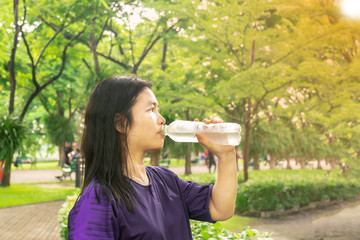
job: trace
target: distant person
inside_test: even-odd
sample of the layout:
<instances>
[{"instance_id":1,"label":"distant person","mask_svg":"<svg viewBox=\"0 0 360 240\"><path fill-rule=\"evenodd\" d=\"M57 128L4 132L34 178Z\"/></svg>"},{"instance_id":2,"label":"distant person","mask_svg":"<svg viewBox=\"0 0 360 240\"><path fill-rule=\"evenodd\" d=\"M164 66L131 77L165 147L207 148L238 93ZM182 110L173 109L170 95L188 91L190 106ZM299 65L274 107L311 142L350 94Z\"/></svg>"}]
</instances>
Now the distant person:
<instances>
[{"instance_id":1,"label":"distant person","mask_svg":"<svg viewBox=\"0 0 360 240\"><path fill-rule=\"evenodd\" d=\"M214 173L216 170L216 163L214 154L210 151L208 153L208 165L209 173L211 173L211 169L213 165L214 167Z\"/></svg>"},{"instance_id":2,"label":"distant person","mask_svg":"<svg viewBox=\"0 0 360 240\"><path fill-rule=\"evenodd\" d=\"M71 156L72 161L76 159L76 158L80 158L80 152L79 148L76 148L72 155L72 158Z\"/></svg>"},{"instance_id":3,"label":"distant person","mask_svg":"<svg viewBox=\"0 0 360 240\"><path fill-rule=\"evenodd\" d=\"M65 159L64 163L69 166L71 165L70 161L70 157L71 155L69 156L70 153L73 152L73 148L71 147L70 142L66 141L65 144L63 151L64 151L64 161Z\"/></svg>"}]
</instances>

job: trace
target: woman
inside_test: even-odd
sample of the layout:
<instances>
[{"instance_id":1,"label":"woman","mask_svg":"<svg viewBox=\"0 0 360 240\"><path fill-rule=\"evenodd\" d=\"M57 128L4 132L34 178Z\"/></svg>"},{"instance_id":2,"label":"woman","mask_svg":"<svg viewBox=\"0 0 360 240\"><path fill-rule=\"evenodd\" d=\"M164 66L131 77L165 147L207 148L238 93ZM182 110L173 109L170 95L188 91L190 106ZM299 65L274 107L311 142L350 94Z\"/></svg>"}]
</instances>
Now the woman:
<instances>
[{"instance_id":1,"label":"woman","mask_svg":"<svg viewBox=\"0 0 360 240\"><path fill-rule=\"evenodd\" d=\"M212 222L227 219L233 215L235 204L237 184L236 173L235 150L233 146L226 146L214 144L201 135L197 135L199 142L219 157L218 176L215 185L199 185L192 182L186 182L178 178L176 174L164 168L156 167L145 167L144 157L147 152L160 150L165 142L162 127L165 123L165 119L160 115L158 102L151 89L151 84L134 76L114 76L106 79L98 84L91 94L85 115L85 125L82 142L82 154L85 159L85 176L83 188L80 197L69 214L68 222L69 232L69 239L172 239L192 239L189 219L194 219ZM221 122L221 120L212 119L203 121L209 123Z\"/></svg>"}]
</instances>

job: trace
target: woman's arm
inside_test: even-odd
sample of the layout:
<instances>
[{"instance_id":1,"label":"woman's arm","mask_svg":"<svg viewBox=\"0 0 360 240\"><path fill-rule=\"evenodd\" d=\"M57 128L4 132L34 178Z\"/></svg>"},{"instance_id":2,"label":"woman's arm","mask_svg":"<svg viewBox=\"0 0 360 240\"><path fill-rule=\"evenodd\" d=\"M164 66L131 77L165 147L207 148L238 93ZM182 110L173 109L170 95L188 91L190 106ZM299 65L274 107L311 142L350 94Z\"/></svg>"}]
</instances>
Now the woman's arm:
<instances>
[{"instance_id":1,"label":"woman's arm","mask_svg":"<svg viewBox=\"0 0 360 240\"><path fill-rule=\"evenodd\" d=\"M209 204L211 218L215 221L220 221L228 219L232 217L234 213L237 191L237 179L236 156L235 146L222 145L216 144L208 140L203 136L201 134L197 134L198 141L210 151L214 153L218 157L217 174L217 179L213 188ZM220 119L213 119L211 120L203 120L203 122L208 123L215 123L224 122Z\"/></svg>"}]
</instances>

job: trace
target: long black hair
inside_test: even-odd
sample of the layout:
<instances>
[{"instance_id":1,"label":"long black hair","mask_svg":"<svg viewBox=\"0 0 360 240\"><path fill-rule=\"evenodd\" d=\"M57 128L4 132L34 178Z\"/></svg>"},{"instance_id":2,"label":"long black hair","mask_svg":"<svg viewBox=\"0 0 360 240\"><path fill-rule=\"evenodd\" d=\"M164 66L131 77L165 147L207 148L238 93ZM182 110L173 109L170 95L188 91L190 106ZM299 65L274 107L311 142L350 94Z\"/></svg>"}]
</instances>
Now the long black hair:
<instances>
[{"instance_id":1,"label":"long black hair","mask_svg":"<svg viewBox=\"0 0 360 240\"><path fill-rule=\"evenodd\" d=\"M82 155L85 159L85 173L82 191L93 181L99 183L101 188L106 195L111 193L117 202L123 201L130 212L134 213L134 205L131 196L134 196L134 191L129 181L128 162L127 130L130 129L133 122L131 109L134 104L137 97L145 88L151 88L151 83L138 78L134 75L121 76L117 75L108 78L98 83L92 92L85 113L85 124L81 146ZM96 183L94 184L96 196L100 202L96 188ZM120 132L119 129L126 129Z\"/></svg>"}]
</instances>

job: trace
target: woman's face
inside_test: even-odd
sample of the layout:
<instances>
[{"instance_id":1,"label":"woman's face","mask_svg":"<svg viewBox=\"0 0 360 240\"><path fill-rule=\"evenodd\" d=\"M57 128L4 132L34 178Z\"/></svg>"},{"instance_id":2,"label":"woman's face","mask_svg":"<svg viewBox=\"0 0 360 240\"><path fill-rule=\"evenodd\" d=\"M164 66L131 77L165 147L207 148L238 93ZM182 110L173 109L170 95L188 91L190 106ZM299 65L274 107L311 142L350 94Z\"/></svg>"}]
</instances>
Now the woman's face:
<instances>
[{"instance_id":1,"label":"woman's face","mask_svg":"<svg viewBox=\"0 0 360 240\"><path fill-rule=\"evenodd\" d=\"M163 147L164 141L164 137L162 129L163 125L166 120L160 115L158 102L153 92L149 88L145 88L137 97L136 101L131 110L133 119L133 123L129 132L127 140L130 151L138 151L145 152L159 150Z\"/></svg>"}]
</instances>

